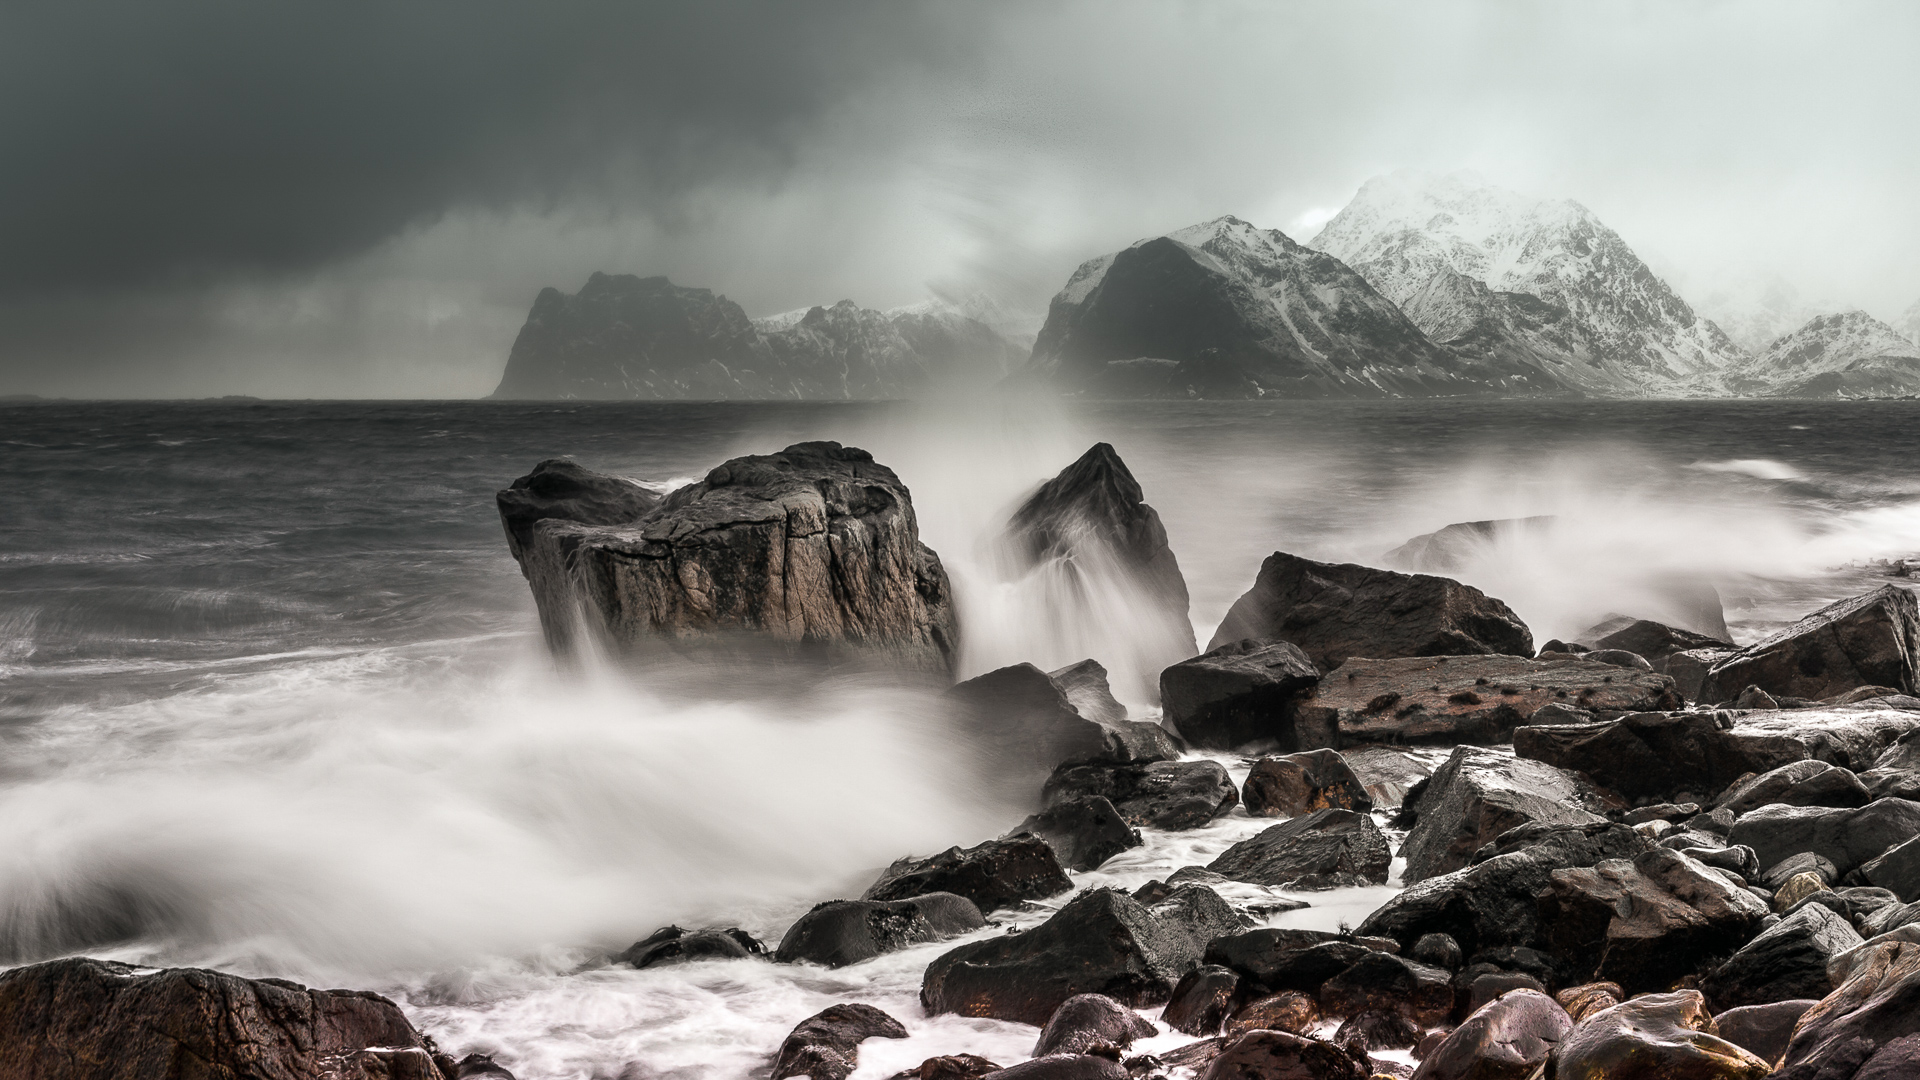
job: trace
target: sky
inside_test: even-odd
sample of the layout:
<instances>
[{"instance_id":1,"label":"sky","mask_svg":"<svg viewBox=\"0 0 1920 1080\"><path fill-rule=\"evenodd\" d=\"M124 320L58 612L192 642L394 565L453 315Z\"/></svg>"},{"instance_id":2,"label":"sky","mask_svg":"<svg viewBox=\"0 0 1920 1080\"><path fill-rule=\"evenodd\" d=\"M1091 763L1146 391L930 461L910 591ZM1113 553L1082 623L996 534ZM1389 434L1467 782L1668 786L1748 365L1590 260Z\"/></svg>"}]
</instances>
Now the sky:
<instances>
[{"instance_id":1,"label":"sky","mask_svg":"<svg viewBox=\"0 0 1920 1080\"><path fill-rule=\"evenodd\" d=\"M1811 311L1862 308L1893 322L1920 298L1920 6L1909 2L1297 2L877 2L505 3L28 2L0 6L0 393L93 397L477 397L491 392L532 299L543 285L574 291L593 270L656 275L726 293L755 317L845 298L880 309L936 297L989 300L1032 329L1078 262L1142 238L1229 213L1306 241L1371 176L1397 169L1472 170L1505 188L1586 204L1696 306L1734 309L1785 283Z\"/></svg>"}]
</instances>

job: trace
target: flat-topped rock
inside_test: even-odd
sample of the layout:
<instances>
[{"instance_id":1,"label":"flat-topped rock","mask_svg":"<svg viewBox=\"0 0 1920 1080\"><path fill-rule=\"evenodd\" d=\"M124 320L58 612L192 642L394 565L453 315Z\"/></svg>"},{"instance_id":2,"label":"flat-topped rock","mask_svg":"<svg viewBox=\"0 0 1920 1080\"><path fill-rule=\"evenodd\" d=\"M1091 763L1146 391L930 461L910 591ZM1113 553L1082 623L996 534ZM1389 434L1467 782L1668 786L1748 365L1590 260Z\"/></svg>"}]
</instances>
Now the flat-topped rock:
<instances>
[{"instance_id":1,"label":"flat-topped rock","mask_svg":"<svg viewBox=\"0 0 1920 1080\"><path fill-rule=\"evenodd\" d=\"M1526 626L1503 602L1451 579L1421 574L1405 574L1352 564L1322 563L1277 551L1264 560L1253 587L1233 604L1207 648L1243 639L1293 642L1323 670L1330 671L1354 656L1386 659L1399 657L1492 654L1531 656L1534 642Z\"/></svg>"},{"instance_id":2,"label":"flat-topped rock","mask_svg":"<svg viewBox=\"0 0 1920 1080\"><path fill-rule=\"evenodd\" d=\"M773 454L734 458L673 493L636 521L608 525L549 518L534 522L520 556L549 640L564 650L575 632L576 611L617 651L725 646L778 656L869 664L946 674L958 641L950 585L937 555L920 541L909 491L893 472L861 449L810 441Z\"/></svg>"},{"instance_id":3,"label":"flat-topped rock","mask_svg":"<svg viewBox=\"0 0 1920 1080\"><path fill-rule=\"evenodd\" d=\"M1675 709L1684 704L1668 676L1581 659L1538 660L1512 656L1445 656L1391 659L1349 659L1303 696L1293 712L1302 745L1342 747L1359 743L1442 744L1505 742L1541 708L1556 703L1584 710L1613 712Z\"/></svg>"},{"instance_id":4,"label":"flat-topped rock","mask_svg":"<svg viewBox=\"0 0 1920 1080\"><path fill-rule=\"evenodd\" d=\"M1206 653L1167 667L1159 677L1163 712L1190 744L1201 749L1229 750L1252 744L1272 744L1287 752L1302 748L1293 721L1295 703L1321 678L1321 672L1300 648L1290 643L1243 639L1214 644Z\"/></svg>"}]
</instances>

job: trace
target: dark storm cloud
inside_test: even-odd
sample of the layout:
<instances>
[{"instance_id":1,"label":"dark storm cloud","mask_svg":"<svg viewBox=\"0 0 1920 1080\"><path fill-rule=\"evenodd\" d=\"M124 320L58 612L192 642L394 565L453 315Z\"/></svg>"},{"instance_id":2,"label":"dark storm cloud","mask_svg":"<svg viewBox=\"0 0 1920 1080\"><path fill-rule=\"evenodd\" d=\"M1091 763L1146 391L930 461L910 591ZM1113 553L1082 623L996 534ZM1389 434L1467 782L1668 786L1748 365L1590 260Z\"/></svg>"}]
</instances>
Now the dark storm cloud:
<instances>
[{"instance_id":1,"label":"dark storm cloud","mask_svg":"<svg viewBox=\"0 0 1920 1080\"><path fill-rule=\"evenodd\" d=\"M0 174L0 290L38 293L115 288L239 269L296 270L362 250L410 224L453 208L602 199L672 213L674 197L722 177L776 183L812 121L875 79L912 79L919 69L965 63L972 42L958 5L895 3L433 3L141 3L17 4L0 8Z\"/></svg>"}]
</instances>

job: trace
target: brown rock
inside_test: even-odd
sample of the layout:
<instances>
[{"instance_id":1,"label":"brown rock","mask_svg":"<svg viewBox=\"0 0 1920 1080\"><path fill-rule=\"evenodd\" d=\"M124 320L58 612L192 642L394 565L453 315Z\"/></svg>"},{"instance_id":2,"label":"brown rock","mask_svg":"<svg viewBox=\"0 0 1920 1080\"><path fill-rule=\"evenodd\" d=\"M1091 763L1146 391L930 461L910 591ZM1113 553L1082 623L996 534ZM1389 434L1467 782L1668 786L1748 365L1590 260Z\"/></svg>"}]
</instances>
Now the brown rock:
<instances>
[{"instance_id":1,"label":"brown rock","mask_svg":"<svg viewBox=\"0 0 1920 1080\"><path fill-rule=\"evenodd\" d=\"M1370 1011L1393 1011L1426 1028L1446 1022L1454 1010L1452 973L1387 953L1370 952L1344 971L1322 984L1318 995L1323 1014L1346 1017Z\"/></svg>"},{"instance_id":2,"label":"brown rock","mask_svg":"<svg viewBox=\"0 0 1920 1080\"><path fill-rule=\"evenodd\" d=\"M1373 801L1359 778L1339 753L1328 748L1278 757L1261 758L1251 769L1242 791L1242 799L1251 816L1292 817L1322 809L1335 808L1365 813L1373 809Z\"/></svg>"},{"instance_id":3,"label":"brown rock","mask_svg":"<svg viewBox=\"0 0 1920 1080\"><path fill-rule=\"evenodd\" d=\"M1576 1023L1595 1013L1618 1004L1626 998L1626 994L1619 984L1611 982L1591 982L1563 989L1554 995L1556 1001Z\"/></svg>"},{"instance_id":4,"label":"brown rock","mask_svg":"<svg viewBox=\"0 0 1920 1080\"><path fill-rule=\"evenodd\" d=\"M970 1054L958 1054L929 1058L918 1067L895 1074L890 1080L973 1080L1000 1071L1003 1067L988 1059Z\"/></svg>"},{"instance_id":5,"label":"brown rock","mask_svg":"<svg viewBox=\"0 0 1920 1080\"><path fill-rule=\"evenodd\" d=\"M1573 1028L1574 1022L1560 1005L1543 993L1522 989L1511 992L1479 1008L1423 1058L1413 1076L1419 1080L1526 1080Z\"/></svg>"},{"instance_id":6,"label":"brown rock","mask_svg":"<svg viewBox=\"0 0 1920 1080\"><path fill-rule=\"evenodd\" d=\"M857 1065L859 1044L869 1038L907 1038L907 1032L899 1022L881 1010L865 1004L837 1004L801 1022L783 1043L777 1054L771 1076L772 1080L803 1076L816 1080L845 1080Z\"/></svg>"},{"instance_id":7,"label":"brown rock","mask_svg":"<svg viewBox=\"0 0 1920 1080\"><path fill-rule=\"evenodd\" d=\"M1309 1034L1318 1024L1322 1015L1318 1004L1312 995L1297 991L1286 991L1252 1002L1233 1013L1226 1023L1226 1033L1231 1036L1259 1029L1283 1031L1299 1034Z\"/></svg>"},{"instance_id":8,"label":"brown rock","mask_svg":"<svg viewBox=\"0 0 1920 1080\"><path fill-rule=\"evenodd\" d=\"M1869 945L1840 986L1801 1016L1774 1075L1779 1080L1891 1080L1912 1075L1920 1032L1920 946L1906 941Z\"/></svg>"},{"instance_id":9,"label":"brown rock","mask_svg":"<svg viewBox=\"0 0 1920 1080\"><path fill-rule=\"evenodd\" d=\"M1279 1030L1252 1030L1229 1040L1202 1075L1202 1080L1368 1080L1369 1072L1344 1051L1330 1043Z\"/></svg>"},{"instance_id":10,"label":"brown rock","mask_svg":"<svg viewBox=\"0 0 1920 1080\"><path fill-rule=\"evenodd\" d=\"M1219 1033L1232 1010L1240 985L1239 976L1231 969L1220 965L1206 964L1187 972L1176 985L1162 1014L1162 1021L1175 1030L1192 1036L1211 1036Z\"/></svg>"},{"instance_id":11,"label":"brown rock","mask_svg":"<svg viewBox=\"0 0 1920 1080\"><path fill-rule=\"evenodd\" d=\"M1692 990L1642 996L1592 1015L1579 1022L1549 1055L1546 1076L1552 1080L1760 1080L1771 1071L1768 1063L1716 1035L1700 994Z\"/></svg>"}]
</instances>

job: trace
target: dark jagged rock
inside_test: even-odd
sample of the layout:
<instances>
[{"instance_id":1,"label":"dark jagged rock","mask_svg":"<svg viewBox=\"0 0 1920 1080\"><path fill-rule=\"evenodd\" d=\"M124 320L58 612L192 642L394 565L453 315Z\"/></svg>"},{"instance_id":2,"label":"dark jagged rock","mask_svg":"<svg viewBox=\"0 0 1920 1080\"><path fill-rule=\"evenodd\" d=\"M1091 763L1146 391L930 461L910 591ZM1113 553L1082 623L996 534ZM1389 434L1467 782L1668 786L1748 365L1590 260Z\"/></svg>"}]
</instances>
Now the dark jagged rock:
<instances>
[{"instance_id":1,"label":"dark jagged rock","mask_svg":"<svg viewBox=\"0 0 1920 1080\"><path fill-rule=\"evenodd\" d=\"M1559 387L1536 368L1493 360L1467 360L1434 344L1398 309L1340 261L1297 244L1276 230L1262 230L1230 216L1138 243L1082 264L1052 302L1028 367L1016 377L1020 382L1104 398L1370 398L1499 393Z\"/></svg>"},{"instance_id":2,"label":"dark jagged rock","mask_svg":"<svg viewBox=\"0 0 1920 1080\"><path fill-rule=\"evenodd\" d=\"M1464 963L1464 952L1454 939L1443 933L1429 933L1421 936L1407 953L1411 958L1431 966L1457 971Z\"/></svg>"},{"instance_id":3,"label":"dark jagged rock","mask_svg":"<svg viewBox=\"0 0 1920 1080\"><path fill-rule=\"evenodd\" d=\"M1245 993L1265 995L1291 990L1315 993L1325 980L1346 969L1374 948L1392 943L1344 937L1331 932L1299 929L1262 928L1219 937L1205 946L1204 963L1232 969L1243 980Z\"/></svg>"},{"instance_id":4,"label":"dark jagged rock","mask_svg":"<svg viewBox=\"0 0 1920 1080\"><path fill-rule=\"evenodd\" d=\"M1771 890L1779 890L1790 880L1803 873L1814 873L1824 885L1832 885L1839 877L1837 869L1831 861L1813 852L1801 852L1783 859L1764 870L1759 878L1758 883Z\"/></svg>"},{"instance_id":5,"label":"dark jagged rock","mask_svg":"<svg viewBox=\"0 0 1920 1080\"><path fill-rule=\"evenodd\" d=\"M251 980L203 969L147 969L77 957L20 967L0 974L0 1076L30 1080L97 1080L102 1077L177 1080L319 1077L342 1068L347 1058L369 1048L415 1051L390 1063L399 1068L431 1064L432 1042L417 1031L393 1002L370 992L312 990L284 980Z\"/></svg>"},{"instance_id":6,"label":"dark jagged rock","mask_svg":"<svg viewBox=\"0 0 1920 1080\"><path fill-rule=\"evenodd\" d=\"M1203 884L1189 883L1179 885L1168 895L1147 905L1148 911L1154 916L1169 942L1168 949L1183 958L1200 959L1211 942L1244 930L1251 922L1225 901L1217 892Z\"/></svg>"},{"instance_id":7,"label":"dark jagged rock","mask_svg":"<svg viewBox=\"0 0 1920 1080\"><path fill-rule=\"evenodd\" d=\"M1915 838L1898 844L1861 866L1858 873L1870 885L1889 890L1903 903L1920 902L1920 838Z\"/></svg>"},{"instance_id":8,"label":"dark jagged rock","mask_svg":"<svg viewBox=\"0 0 1920 1080\"><path fill-rule=\"evenodd\" d=\"M638 969L667 964L706 959L738 959L766 955L766 946L745 931L737 928L688 931L676 926L669 926L660 929L613 958L615 963L626 963Z\"/></svg>"},{"instance_id":9,"label":"dark jagged rock","mask_svg":"<svg viewBox=\"0 0 1920 1080\"><path fill-rule=\"evenodd\" d=\"M1411 790L1431 775L1434 767L1425 759L1390 747L1356 747L1342 751L1341 756L1360 780L1376 807L1400 806Z\"/></svg>"},{"instance_id":10,"label":"dark jagged rock","mask_svg":"<svg viewBox=\"0 0 1920 1080\"><path fill-rule=\"evenodd\" d=\"M1354 1014L1344 1021L1337 1030L1332 1041L1353 1055L1366 1055L1376 1050L1406 1049L1414 1046L1423 1034L1422 1029L1401 1012L1392 1010L1373 1010Z\"/></svg>"},{"instance_id":11,"label":"dark jagged rock","mask_svg":"<svg viewBox=\"0 0 1920 1080\"><path fill-rule=\"evenodd\" d=\"M1056 1054L1087 1054L1100 1044L1124 1050L1137 1039L1151 1038L1158 1032L1153 1024L1120 1002L1100 994L1084 994L1070 998L1060 1006L1048 1020L1033 1051L1035 1058Z\"/></svg>"},{"instance_id":12,"label":"dark jagged rock","mask_svg":"<svg viewBox=\"0 0 1920 1080\"><path fill-rule=\"evenodd\" d=\"M1271 741L1284 750L1298 750L1300 741L1293 725L1293 704L1320 679L1320 672L1304 652L1290 643L1240 640L1213 645L1208 652L1166 668L1159 677L1163 713L1195 748L1222 750Z\"/></svg>"},{"instance_id":13,"label":"dark jagged rock","mask_svg":"<svg viewBox=\"0 0 1920 1080\"><path fill-rule=\"evenodd\" d=\"M1244 786L1243 796L1249 815L1267 817L1292 817L1330 808L1366 813L1373 809L1373 800L1354 771L1340 754L1330 749L1319 749L1275 758L1264 758L1255 763Z\"/></svg>"},{"instance_id":14,"label":"dark jagged rock","mask_svg":"<svg viewBox=\"0 0 1920 1080\"><path fill-rule=\"evenodd\" d=\"M1497 743L1506 741L1540 709L1557 703L1591 711L1641 711L1679 708L1683 703L1669 676L1585 659L1534 660L1513 656L1438 657L1351 659L1320 681L1296 706L1294 724L1303 745L1343 746L1372 742L1407 744Z\"/></svg>"},{"instance_id":15,"label":"dark jagged rock","mask_svg":"<svg viewBox=\"0 0 1920 1080\"><path fill-rule=\"evenodd\" d=\"M1701 691L1702 700L1723 701L1750 685L1772 694L1819 700L1863 686L1887 686L1908 694L1916 693L1916 666L1920 664L1920 604L1912 592L1889 584L1869 593L1832 604L1720 662L1709 673Z\"/></svg>"},{"instance_id":16,"label":"dark jagged rock","mask_svg":"<svg viewBox=\"0 0 1920 1080\"><path fill-rule=\"evenodd\" d=\"M1603 980L1617 982L1630 993L1666 989L1679 978L1697 971L1706 959L1731 953L1750 939L1769 912L1765 903L1682 853L1656 847L1631 860L1607 860L1590 867L1553 871L1547 890L1539 896L1539 918L1546 950L1555 957L1566 981Z\"/></svg>"},{"instance_id":17,"label":"dark jagged rock","mask_svg":"<svg viewBox=\"0 0 1920 1080\"><path fill-rule=\"evenodd\" d=\"M1024 567L1061 559L1073 574L1120 583L1144 600L1131 627L1147 670L1156 669L1198 652L1190 620L1188 590L1157 512L1145 502L1142 489L1110 443L1098 443L1033 494L1013 514L1007 534Z\"/></svg>"},{"instance_id":18,"label":"dark jagged rock","mask_svg":"<svg viewBox=\"0 0 1920 1080\"><path fill-rule=\"evenodd\" d=\"M1235 1011L1225 1024L1228 1036L1235 1036L1253 1030L1273 1030L1302 1035L1310 1035L1322 1019L1321 1007L1312 993L1290 990L1255 1000Z\"/></svg>"},{"instance_id":19,"label":"dark jagged rock","mask_svg":"<svg viewBox=\"0 0 1920 1080\"><path fill-rule=\"evenodd\" d=\"M1239 794L1225 768L1214 761L1168 761L1142 765L1089 764L1061 766L1048 780L1042 795L1049 805L1061 801L1094 796L1106 797L1126 823L1166 830L1186 830L1200 827L1229 812L1239 801Z\"/></svg>"},{"instance_id":20,"label":"dark jagged rock","mask_svg":"<svg viewBox=\"0 0 1920 1080\"><path fill-rule=\"evenodd\" d=\"M1208 963L1187 972L1176 985L1162 1014L1162 1020L1176 1031L1198 1037L1212 1036L1220 1032L1228 1016L1232 1013L1239 990L1240 978L1232 969Z\"/></svg>"},{"instance_id":21,"label":"dark jagged rock","mask_svg":"<svg viewBox=\"0 0 1920 1080\"><path fill-rule=\"evenodd\" d=\"M1656 664L1679 652L1701 649L1719 649L1734 650L1731 640L1639 618L1588 643L1593 650L1622 650L1636 654ZM1724 620L1720 630L1724 634Z\"/></svg>"},{"instance_id":22,"label":"dark jagged rock","mask_svg":"<svg viewBox=\"0 0 1920 1080\"><path fill-rule=\"evenodd\" d=\"M1028 836L988 841L967 850L955 847L927 859L904 859L894 862L866 892L862 899L887 901L902 900L937 892L955 893L973 902L980 911L987 912L1064 893L1073 887L1050 846L1041 838Z\"/></svg>"},{"instance_id":23,"label":"dark jagged rock","mask_svg":"<svg viewBox=\"0 0 1920 1080\"><path fill-rule=\"evenodd\" d=\"M777 1053L771 1075L772 1080L803 1076L815 1080L846 1080L857 1065L859 1044L869 1038L908 1038L907 1030L896 1020L883 1011L866 1004L837 1004L801 1022L786 1039Z\"/></svg>"},{"instance_id":24,"label":"dark jagged rock","mask_svg":"<svg viewBox=\"0 0 1920 1080\"><path fill-rule=\"evenodd\" d=\"M1811 852L1828 859L1842 877L1901 842L1920 834L1920 803L1897 799L1881 799L1857 809L1814 807L1765 806L1735 821L1730 840L1753 847L1762 866L1771 866L1796 853Z\"/></svg>"},{"instance_id":25,"label":"dark jagged rock","mask_svg":"<svg viewBox=\"0 0 1920 1080\"><path fill-rule=\"evenodd\" d=\"M1283 1031L1269 1030L1252 1030L1229 1040L1201 1076L1201 1080L1368 1080L1370 1071L1345 1051L1331 1043Z\"/></svg>"},{"instance_id":26,"label":"dark jagged rock","mask_svg":"<svg viewBox=\"0 0 1920 1080\"><path fill-rule=\"evenodd\" d=\"M705 479L675 491L638 521L597 526L552 518L535 523L521 557L549 642L564 651L573 638L577 611L619 651L732 644L784 655L865 662L947 673L957 641L950 586L937 554L920 542L910 494L894 473L864 451L831 442L808 442L769 455L734 458L710 471Z\"/></svg>"},{"instance_id":27,"label":"dark jagged rock","mask_svg":"<svg viewBox=\"0 0 1920 1080\"><path fill-rule=\"evenodd\" d=\"M1716 1011L1804 998L1823 998L1835 988L1828 976L1828 963L1836 956L1862 943L1861 937L1846 920L1822 905L1805 905L1747 943L1723 963L1704 974L1698 986Z\"/></svg>"},{"instance_id":28,"label":"dark jagged rock","mask_svg":"<svg viewBox=\"0 0 1920 1080\"><path fill-rule=\"evenodd\" d=\"M1857 808L1872 801L1864 785L1852 771L1821 761L1807 759L1788 764L1736 784L1723 795L1718 804L1737 816L1766 805L1814 806L1840 808Z\"/></svg>"},{"instance_id":29,"label":"dark jagged rock","mask_svg":"<svg viewBox=\"0 0 1920 1080\"><path fill-rule=\"evenodd\" d=\"M928 893L903 901L837 900L819 904L793 924L781 941L774 958L781 963L810 962L837 968L915 944L956 936L986 925L974 902L951 893Z\"/></svg>"},{"instance_id":30,"label":"dark jagged rock","mask_svg":"<svg viewBox=\"0 0 1920 1080\"><path fill-rule=\"evenodd\" d=\"M1642 996L1592 1015L1575 1025L1549 1055L1546 1075L1557 1080L1760 1080L1768 1075L1772 1066L1714 1033L1713 1022L1698 991L1682 991Z\"/></svg>"},{"instance_id":31,"label":"dark jagged rock","mask_svg":"<svg viewBox=\"0 0 1920 1080\"><path fill-rule=\"evenodd\" d=\"M1207 866L1209 870L1239 881L1298 889L1328 888L1360 884L1385 884L1392 855L1385 837L1367 814L1341 809L1324 809L1274 825L1254 837L1234 844Z\"/></svg>"},{"instance_id":32,"label":"dark jagged rock","mask_svg":"<svg viewBox=\"0 0 1920 1080\"><path fill-rule=\"evenodd\" d=\"M1604 803L1598 795L1572 775L1537 762L1510 758L1473 747L1459 747L1428 781L1412 809L1416 819L1399 853L1408 861L1403 877L1409 884L1465 867L1482 847L1509 830L1530 823L1581 825L1600 821Z\"/></svg>"},{"instance_id":33,"label":"dark jagged rock","mask_svg":"<svg viewBox=\"0 0 1920 1080\"><path fill-rule=\"evenodd\" d=\"M1713 1019L1719 1036L1766 1061L1777 1062L1785 1050L1797 1022L1817 1001L1812 999L1778 1001L1768 1004L1736 1007L1716 1014Z\"/></svg>"},{"instance_id":34,"label":"dark jagged rock","mask_svg":"<svg viewBox=\"0 0 1920 1080\"><path fill-rule=\"evenodd\" d=\"M1688 702L1701 702L1701 692L1711 668L1739 650L1729 647L1708 647L1681 651L1670 654L1656 665L1657 669L1673 678L1677 689Z\"/></svg>"},{"instance_id":35,"label":"dark jagged rock","mask_svg":"<svg viewBox=\"0 0 1920 1080\"><path fill-rule=\"evenodd\" d=\"M1232 605L1208 647L1248 638L1293 642L1325 671L1331 671L1353 656L1381 659L1404 657L1496 654L1531 656L1533 651L1530 631L1504 603L1451 579L1424 575L1409 575L1352 564L1320 563L1277 551L1264 561L1252 588Z\"/></svg>"},{"instance_id":36,"label":"dark jagged rock","mask_svg":"<svg viewBox=\"0 0 1920 1080\"><path fill-rule=\"evenodd\" d=\"M1384 952L1370 952L1341 973L1323 983L1318 992L1318 1001L1327 1016L1348 1017L1371 1011L1395 1012L1426 1028L1446 1022L1455 1007L1451 972Z\"/></svg>"},{"instance_id":37,"label":"dark jagged rock","mask_svg":"<svg viewBox=\"0 0 1920 1080\"><path fill-rule=\"evenodd\" d=\"M1920 1062L1920 944L1892 943L1870 947L1839 987L1802 1016L1773 1076L1778 1080L1889 1080L1912 1075Z\"/></svg>"},{"instance_id":38,"label":"dark jagged rock","mask_svg":"<svg viewBox=\"0 0 1920 1080\"><path fill-rule=\"evenodd\" d=\"M1065 668L1071 681L1063 681L1027 663L1000 668L954 686L949 694L961 705L972 744L993 771L1004 776L1031 777L1034 787L1057 765L1095 761L1141 763L1175 759L1180 755L1171 737L1155 723L1101 719L1112 714L1092 698L1083 672ZM1094 701L1085 712L1073 701L1076 696L1083 702Z\"/></svg>"},{"instance_id":39,"label":"dark jagged rock","mask_svg":"<svg viewBox=\"0 0 1920 1080\"><path fill-rule=\"evenodd\" d=\"M1468 867L1412 884L1370 915L1355 931L1359 934L1390 938L1410 949L1424 934L1443 933L1453 938L1469 956L1500 946L1531 946L1539 936L1539 917L1535 895L1550 883L1553 870L1592 866L1604 859L1631 858L1652 848L1650 841L1622 824L1603 821L1586 825L1549 827L1534 834L1525 846L1494 853Z\"/></svg>"},{"instance_id":40,"label":"dark jagged rock","mask_svg":"<svg viewBox=\"0 0 1920 1080\"><path fill-rule=\"evenodd\" d=\"M1130 827L1107 799L1095 796L1058 802L1029 817L1010 834L1010 838L1028 834L1040 837L1053 849L1062 867L1083 871L1095 869L1115 855L1142 843L1139 833Z\"/></svg>"},{"instance_id":41,"label":"dark jagged rock","mask_svg":"<svg viewBox=\"0 0 1920 1080\"><path fill-rule=\"evenodd\" d=\"M1514 991L1477 1009L1424 1058L1414 1075L1419 1080L1526 1080L1571 1031L1575 1023L1564 1009L1547 995L1525 989Z\"/></svg>"},{"instance_id":42,"label":"dark jagged rock","mask_svg":"<svg viewBox=\"0 0 1920 1080\"><path fill-rule=\"evenodd\" d=\"M1116 726L1128 721L1128 710L1112 694L1107 668L1091 658L1047 672L1048 676L1061 691L1075 711L1083 717L1105 726Z\"/></svg>"},{"instance_id":43,"label":"dark jagged rock","mask_svg":"<svg viewBox=\"0 0 1920 1080\"><path fill-rule=\"evenodd\" d=\"M525 570L525 551L531 544L534 527L539 521L551 519L589 525L618 525L637 521L658 506L664 496L623 478L595 472L566 459L549 459L537 463L531 471L497 493L496 500L511 553Z\"/></svg>"},{"instance_id":44,"label":"dark jagged rock","mask_svg":"<svg viewBox=\"0 0 1920 1080\"><path fill-rule=\"evenodd\" d=\"M1025 932L965 944L939 957L927 968L920 997L929 1013L953 1013L1043 1025L1069 997L1099 992L1135 1008L1164 1004L1180 976L1199 959L1198 950L1185 928L1167 926L1149 909L1122 892L1095 888L1076 897L1044 923Z\"/></svg>"},{"instance_id":45,"label":"dark jagged rock","mask_svg":"<svg viewBox=\"0 0 1920 1080\"><path fill-rule=\"evenodd\" d=\"M495 1062L491 1056L475 1053L467 1055L454 1064L454 1069L451 1080L516 1080L513 1074L503 1066Z\"/></svg>"}]
</instances>

